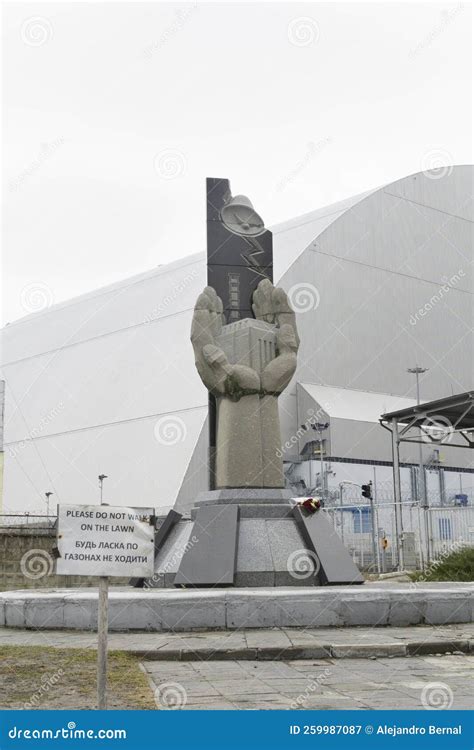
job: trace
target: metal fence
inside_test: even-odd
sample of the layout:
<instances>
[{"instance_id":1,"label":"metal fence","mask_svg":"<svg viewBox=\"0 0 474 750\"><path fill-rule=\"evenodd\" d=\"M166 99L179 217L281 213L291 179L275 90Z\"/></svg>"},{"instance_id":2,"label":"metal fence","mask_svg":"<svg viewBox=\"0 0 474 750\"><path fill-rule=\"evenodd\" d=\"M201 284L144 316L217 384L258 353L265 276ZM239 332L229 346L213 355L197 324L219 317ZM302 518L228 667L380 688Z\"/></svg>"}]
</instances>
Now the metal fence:
<instances>
[{"instance_id":1,"label":"metal fence","mask_svg":"<svg viewBox=\"0 0 474 750\"><path fill-rule=\"evenodd\" d=\"M55 528L57 519L56 515L34 514L24 513L22 514L0 514L0 529L23 529L27 528L34 529L51 529Z\"/></svg>"},{"instance_id":2,"label":"metal fence","mask_svg":"<svg viewBox=\"0 0 474 750\"><path fill-rule=\"evenodd\" d=\"M445 506L422 508L417 504L402 503L404 564L406 569L423 569L436 560L464 546L474 546L474 506L460 507ZM327 507L323 509L330 519L358 567L364 570L379 572L389 572L397 569L397 533L395 515L395 503L384 503L373 505L350 505Z\"/></svg>"},{"instance_id":3,"label":"metal fence","mask_svg":"<svg viewBox=\"0 0 474 750\"><path fill-rule=\"evenodd\" d=\"M417 503L402 503L404 562L407 569L423 569L436 560L464 546L474 546L474 506L461 507L441 506L422 508ZM397 534L394 502L371 505L358 504L326 506L322 510L327 514L358 567L366 571L389 572L397 569ZM0 530L19 529L54 529L57 521L57 515L25 514L0 514Z\"/></svg>"}]
</instances>

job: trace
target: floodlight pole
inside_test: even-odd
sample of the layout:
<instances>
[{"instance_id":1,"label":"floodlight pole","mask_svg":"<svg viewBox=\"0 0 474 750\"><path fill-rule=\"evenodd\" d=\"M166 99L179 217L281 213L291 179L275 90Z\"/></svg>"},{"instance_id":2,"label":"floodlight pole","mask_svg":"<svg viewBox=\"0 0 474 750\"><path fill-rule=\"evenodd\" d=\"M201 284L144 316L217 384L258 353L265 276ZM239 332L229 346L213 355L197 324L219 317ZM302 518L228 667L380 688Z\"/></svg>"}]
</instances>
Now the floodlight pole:
<instances>
[{"instance_id":1,"label":"floodlight pole","mask_svg":"<svg viewBox=\"0 0 474 750\"><path fill-rule=\"evenodd\" d=\"M419 502L424 511L424 528L426 543L426 564L429 565L430 561L430 538L429 521L427 511L429 505L428 500L428 496L425 479L425 474L423 458L423 447L420 439L419 445ZM416 393L417 405L420 405L420 391L419 376L427 371L428 368L424 368L417 365L407 370L410 374L415 374L416 380ZM420 427L420 438L424 435Z\"/></svg>"},{"instance_id":2,"label":"floodlight pole","mask_svg":"<svg viewBox=\"0 0 474 750\"><path fill-rule=\"evenodd\" d=\"M323 440L322 435L325 430L329 427L329 423L316 423L312 425L313 429L317 431L319 435L320 461L321 483L321 498L324 505L325 499L325 479L324 475L325 471L324 459L323 450Z\"/></svg>"},{"instance_id":3,"label":"floodlight pole","mask_svg":"<svg viewBox=\"0 0 474 750\"><path fill-rule=\"evenodd\" d=\"M47 491L46 493L45 491L46 503L46 512L48 517L49 517L50 509L50 498L54 493L50 492L52 491Z\"/></svg>"},{"instance_id":4,"label":"floodlight pole","mask_svg":"<svg viewBox=\"0 0 474 750\"><path fill-rule=\"evenodd\" d=\"M420 486L420 498L422 507L426 507L427 503L427 496L424 469L422 445L420 441L419 446L419 464ZM417 365L412 368L408 368L407 372L411 374L415 374L416 380L416 395L417 405L420 405L420 391L419 376L427 371L427 369ZM420 436L424 435L423 434L420 427Z\"/></svg>"},{"instance_id":5,"label":"floodlight pole","mask_svg":"<svg viewBox=\"0 0 474 750\"><path fill-rule=\"evenodd\" d=\"M103 504L103 483L105 478L109 478L104 474L100 474L98 477L99 481L100 495L100 504Z\"/></svg>"},{"instance_id":6,"label":"floodlight pole","mask_svg":"<svg viewBox=\"0 0 474 750\"><path fill-rule=\"evenodd\" d=\"M403 533L403 523L401 497L400 464L399 459L399 447L398 424L396 418L392 418L392 444L393 466L394 493L395 507L395 529L397 556L397 566L399 571L404 570L403 549L402 537Z\"/></svg>"}]
</instances>

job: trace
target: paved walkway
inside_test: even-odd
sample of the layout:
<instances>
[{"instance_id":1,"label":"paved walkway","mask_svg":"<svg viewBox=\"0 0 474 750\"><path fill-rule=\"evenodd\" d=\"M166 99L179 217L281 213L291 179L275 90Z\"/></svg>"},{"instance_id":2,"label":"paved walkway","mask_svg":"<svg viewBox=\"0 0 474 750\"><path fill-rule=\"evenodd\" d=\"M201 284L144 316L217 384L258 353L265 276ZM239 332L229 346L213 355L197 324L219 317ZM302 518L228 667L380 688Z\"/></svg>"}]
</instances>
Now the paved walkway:
<instances>
[{"instance_id":1,"label":"paved walkway","mask_svg":"<svg viewBox=\"0 0 474 750\"><path fill-rule=\"evenodd\" d=\"M230 631L214 631L182 633L109 633L109 649L129 652L148 660L184 661L235 660L284 660L329 658L336 659L407 656L474 651L474 623L445 626L376 627L297 629L262 628ZM29 630L14 628L0 628L0 645L45 646L76 648L96 648L97 635L90 631L40 630Z\"/></svg>"},{"instance_id":2,"label":"paved walkway","mask_svg":"<svg viewBox=\"0 0 474 750\"><path fill-rule=\"evenodd\" d=\"M142 665L148 675L158 708L203 709L398 709L470 709L472 705L472 671L474 664L474 656L460 655L431 657L323 660L265 661L146 662Z\"/></svg>"},{"instance_id":3,"label":"paved walkway","mask_svg":"<svg viewBox=\"0 0 474 750\"><path fill-rule=\"evenodd\" d=\"M136 654L148 678L158 708L203 709L392 709L441 708L468 709L472 707L472 670L474 666L474 625L313 629L259 629L240 631L216 631L181 633L110 633L109 648ZM90 631L0 629L0 646L51 646L59 648L97 648L97 634Z\"/></svg>"}]
</instances>

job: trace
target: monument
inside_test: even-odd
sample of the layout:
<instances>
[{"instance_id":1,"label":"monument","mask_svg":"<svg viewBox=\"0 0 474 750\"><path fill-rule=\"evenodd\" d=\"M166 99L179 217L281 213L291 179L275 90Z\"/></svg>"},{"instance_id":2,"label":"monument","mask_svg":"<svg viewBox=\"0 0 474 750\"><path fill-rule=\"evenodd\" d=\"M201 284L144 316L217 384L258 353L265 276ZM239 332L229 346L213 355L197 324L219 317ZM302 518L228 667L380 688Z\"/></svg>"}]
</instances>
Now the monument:
<instances>
[{"instance_id":1,"label":"monument","mask_svg":"<svg viewBox=\"0 0 474 750\"><path fill-rule=\"evenodd\" d=\"M275 289L269 279L263 279L254 293L252 307L256 319L247 319L224 325L223 303L212 287L206 287L196 302L192 326L191 337L197 369L204 384L216 399L217 440L216 445L216 488L284 488L284 481L278 408L278 397L290 381L296 369L298 346L299 342L294 314L283 289Z\"/></svg>"},{"instance_id":2,"label":"monument","mask_svg":"<svg viewBox=\"0 0 474 750\"><path fill-rule=\"evenodd\" d=\"M289 384L296 370L299 341L295 314L283 289L272 284L272 236L246 196L232 197L228 180L207 179L208 259L208 284L196 301L191 330L191 338L197 370L210 395L211 442L213 449L211 457L210 490L198 494L189 520L172 511L158 534L155 575L148 585L161 587L272 586L362 583L363 579L323 511L310 512L291 498L291 493L285 489L278 406L278 397Z\"/></svg>"},{"instance_id":3,"label":"monument","mask_svg":"<svg viewBox=\"0 0 474 750\"><path fill-rule=\"evenodd\" d=\"M232 196L229 180L220 178L206 178L207 248L207 284L214 289L223 302L224 322L229 324L253 318L252 305L252 296L262 278L273 282L273 237L247 197L242 195ZM211 490L216 487L216 398L209 392L209 429L209 485Z\"/></svg>"}]
</instances>

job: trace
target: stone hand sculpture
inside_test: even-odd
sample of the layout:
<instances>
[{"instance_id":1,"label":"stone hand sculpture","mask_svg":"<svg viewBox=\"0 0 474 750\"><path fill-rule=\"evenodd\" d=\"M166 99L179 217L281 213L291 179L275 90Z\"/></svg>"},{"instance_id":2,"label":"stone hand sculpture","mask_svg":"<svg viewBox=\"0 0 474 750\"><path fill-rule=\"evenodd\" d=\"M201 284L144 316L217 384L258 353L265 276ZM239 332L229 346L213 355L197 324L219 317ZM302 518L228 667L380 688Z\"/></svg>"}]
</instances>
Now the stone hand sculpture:
<instances>
[{"instance_id":1,"label":"stone hand sculpture","mask_svg":"<svg viewBox=\"0 0 474 750\"><path fill-rule=\"evenodd\" d=\"M275 341L276 355L260 372L244 364L231 362L217 342L224 323L222 302L212 287L206 287L196 302L192 325L191 336L197 370L204 384L217 400L216 484L216 488L233 487L256 487L261 488L284 487L279 420L277 398L291 380L296 368L299 341L294 313L283 290L274 287L268 279L263 279L253 295L253 309L256 319L275 327Z\"/></svg>"},{"instance_id":2,"label":"stone hand sculpture","mask_svg":"<svg viewBox=\"0 0 474 750\"><path fill-rule=\"evenodd\" d=\"M195 305L191 334L191 340L194 350L196 367L205 386L216 397L226 396L237 399L244 395L253 394L260 392L260 377L254 370L246 366L237 364L231 365L223 350L216 343L217 337L221 332L224 322L222 302L213 288L208 286L199 296Z\"/></svg>"},{"instance_id":3,"label":"stone hand sculpture","mask_svg":"<svg viewBox=\"0 0 474 750\"><path fill-rule=\"evenodd\" d=\"M259 284L254 294L252 308L256 319L276 325L276 341L277 357L266 366L261 377L261 393L279 395L289 383L296 369L299 340L296 325L295 314L290 305L286 294L283 289L274 287L268 279L264 279Z\"/></svg>"}]
</instances>

